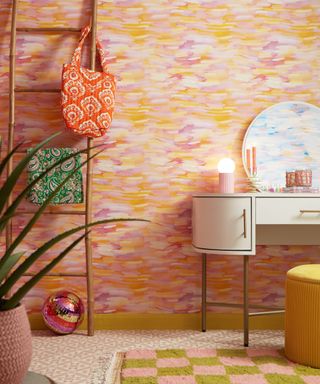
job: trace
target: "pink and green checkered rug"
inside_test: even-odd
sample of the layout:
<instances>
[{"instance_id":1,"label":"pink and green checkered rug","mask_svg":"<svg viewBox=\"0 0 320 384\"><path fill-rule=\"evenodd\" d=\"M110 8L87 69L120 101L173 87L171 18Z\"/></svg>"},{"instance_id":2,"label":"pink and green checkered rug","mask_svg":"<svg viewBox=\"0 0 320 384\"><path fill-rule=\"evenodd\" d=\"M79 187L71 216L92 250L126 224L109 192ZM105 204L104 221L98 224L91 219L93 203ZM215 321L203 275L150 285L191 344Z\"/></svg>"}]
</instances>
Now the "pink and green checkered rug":
<instances>
[{"instance_id":1,"label":"pink and green checkered rug","mask_svg":"<svg viewBox=\"0 0 320 384\"><path fill-rule=\"evenodd\" d=\"M113 375L113 384L320 384L320 370L296 364L287 360L284 356L283 351L274 349L203 349L195 348L193 349L149 350L135 350L117 354L116 374Z\"/></svg>"}]
</instances>

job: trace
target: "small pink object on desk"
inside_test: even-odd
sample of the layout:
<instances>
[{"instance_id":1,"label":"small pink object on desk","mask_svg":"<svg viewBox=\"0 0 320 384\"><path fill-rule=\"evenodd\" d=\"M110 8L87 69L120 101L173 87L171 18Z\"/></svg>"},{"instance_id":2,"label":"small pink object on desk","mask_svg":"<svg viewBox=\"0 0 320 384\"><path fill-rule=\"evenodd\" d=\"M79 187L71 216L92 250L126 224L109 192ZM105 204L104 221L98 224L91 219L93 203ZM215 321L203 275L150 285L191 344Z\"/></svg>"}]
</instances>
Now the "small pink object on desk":
<instances>
[{"instance_id":1,"label":"small pink object on desk","mask_svg":"<svg viewBox=\"0 0 320 384\"><path fill-rule=\"evenodd\" d=\"M219 178L219 192L222 193L234 193L234 176L235 164L233 160L228 158L223 158L225 159L220 160L218 164Z\"/></svg>"}]
</instances>

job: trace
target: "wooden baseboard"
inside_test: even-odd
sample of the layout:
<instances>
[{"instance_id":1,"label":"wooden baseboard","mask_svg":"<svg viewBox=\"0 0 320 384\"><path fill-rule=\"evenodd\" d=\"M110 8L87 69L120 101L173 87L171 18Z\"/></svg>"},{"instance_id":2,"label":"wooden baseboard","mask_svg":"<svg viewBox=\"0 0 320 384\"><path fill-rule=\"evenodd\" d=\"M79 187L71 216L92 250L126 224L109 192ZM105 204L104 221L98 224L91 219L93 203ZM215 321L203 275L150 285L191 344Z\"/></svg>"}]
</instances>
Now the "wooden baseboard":
<instances>
[{"instance_id":1,"label":"wooden baseboard","mask_svg":"<svg viewBox=\"0 0 320 384\"><path fill-rule=\"evenodd\" d=\"M113 313L109 314L95 314L94 323L96 330L141 330L162 329L187 330L189 329L200 330L201 324L201 318L200 314L147 314L125 313ZM242 329L242 314L209 313L207 316L207 323L208 329ZM250 319L250 329L284 329L284 314L275 314L273 315L261 316L255 317ZM35 314L30 314L29 317L31 328L35 330L47 329L40 313ZM81 329L86 329L86 318L80 328Z\"/></svg>"}]
</instances>

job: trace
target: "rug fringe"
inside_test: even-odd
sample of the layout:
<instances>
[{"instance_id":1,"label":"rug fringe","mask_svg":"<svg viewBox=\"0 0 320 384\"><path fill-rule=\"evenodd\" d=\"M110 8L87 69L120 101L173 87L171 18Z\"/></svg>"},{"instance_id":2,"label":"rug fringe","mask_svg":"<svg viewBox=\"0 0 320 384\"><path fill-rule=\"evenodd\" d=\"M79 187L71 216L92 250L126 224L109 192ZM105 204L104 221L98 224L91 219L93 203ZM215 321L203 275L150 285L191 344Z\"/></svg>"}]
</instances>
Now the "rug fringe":
<instances>
[{"instance_id":1,"label":"rug fringe","mask_svg":"<svg viewBox=\"0 0 320 384\"><path fill-rule=\"evenodd\" d=\"M115 352L112 358L109 366L105 373L104 384L121 384L121 376L120 378L122 364L125 353L123 352Z\"/></svg>"}]
</instances>

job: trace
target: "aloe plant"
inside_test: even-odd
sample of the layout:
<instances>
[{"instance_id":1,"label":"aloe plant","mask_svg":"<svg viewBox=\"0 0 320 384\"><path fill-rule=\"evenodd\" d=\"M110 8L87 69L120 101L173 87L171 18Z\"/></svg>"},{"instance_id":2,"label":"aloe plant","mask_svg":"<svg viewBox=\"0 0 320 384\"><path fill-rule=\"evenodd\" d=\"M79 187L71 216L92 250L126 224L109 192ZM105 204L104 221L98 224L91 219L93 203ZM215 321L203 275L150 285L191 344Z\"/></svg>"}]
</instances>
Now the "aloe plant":
<instances>
[{"instance_id":1,"label":"aloe plant","mask_svg":"<svg viewBox=\"0 0 320 384\"><path fill-rule=\"evenodd\" d=\"M86 225L81 225L66 231L47 241L40 247L27 256L24 261L18 264L24 254L23 252L18 252L17 248L28 234L39 219L48 205L63 186L74 174L90 160L97 156L101 151L101 149L85 160L68 176L63 180L38 209L0 258L0 311L12 309L16 307L31 288L65 257L89 232L89 228L100 224L123 221L148 221L143 219L127 218L119 218L107 219L93 222ZM22 201L28 194L32 187L43 177L55 167L65 161L87 151L86 149L78 151L62 159L51 166L37 178L27 186L23 190L9 205L9 198L13 191L21 175L36 152L61 133L57 133L43 141L29 152L20 160L11 173L5 180L0 189L0 233L3 231L8 223L16 213L16 211ZM69 244L58 256L54 257L52 261L32 277L15 292L11 294L12 289L23 275L43 254L49 250L56 244L76 233L85 231L74 241ZM18 144L0 163L0 176L1 176L9 162L22 144ZM101 146L92 147L93 150Z\"/></svg>"}]
</instances>

